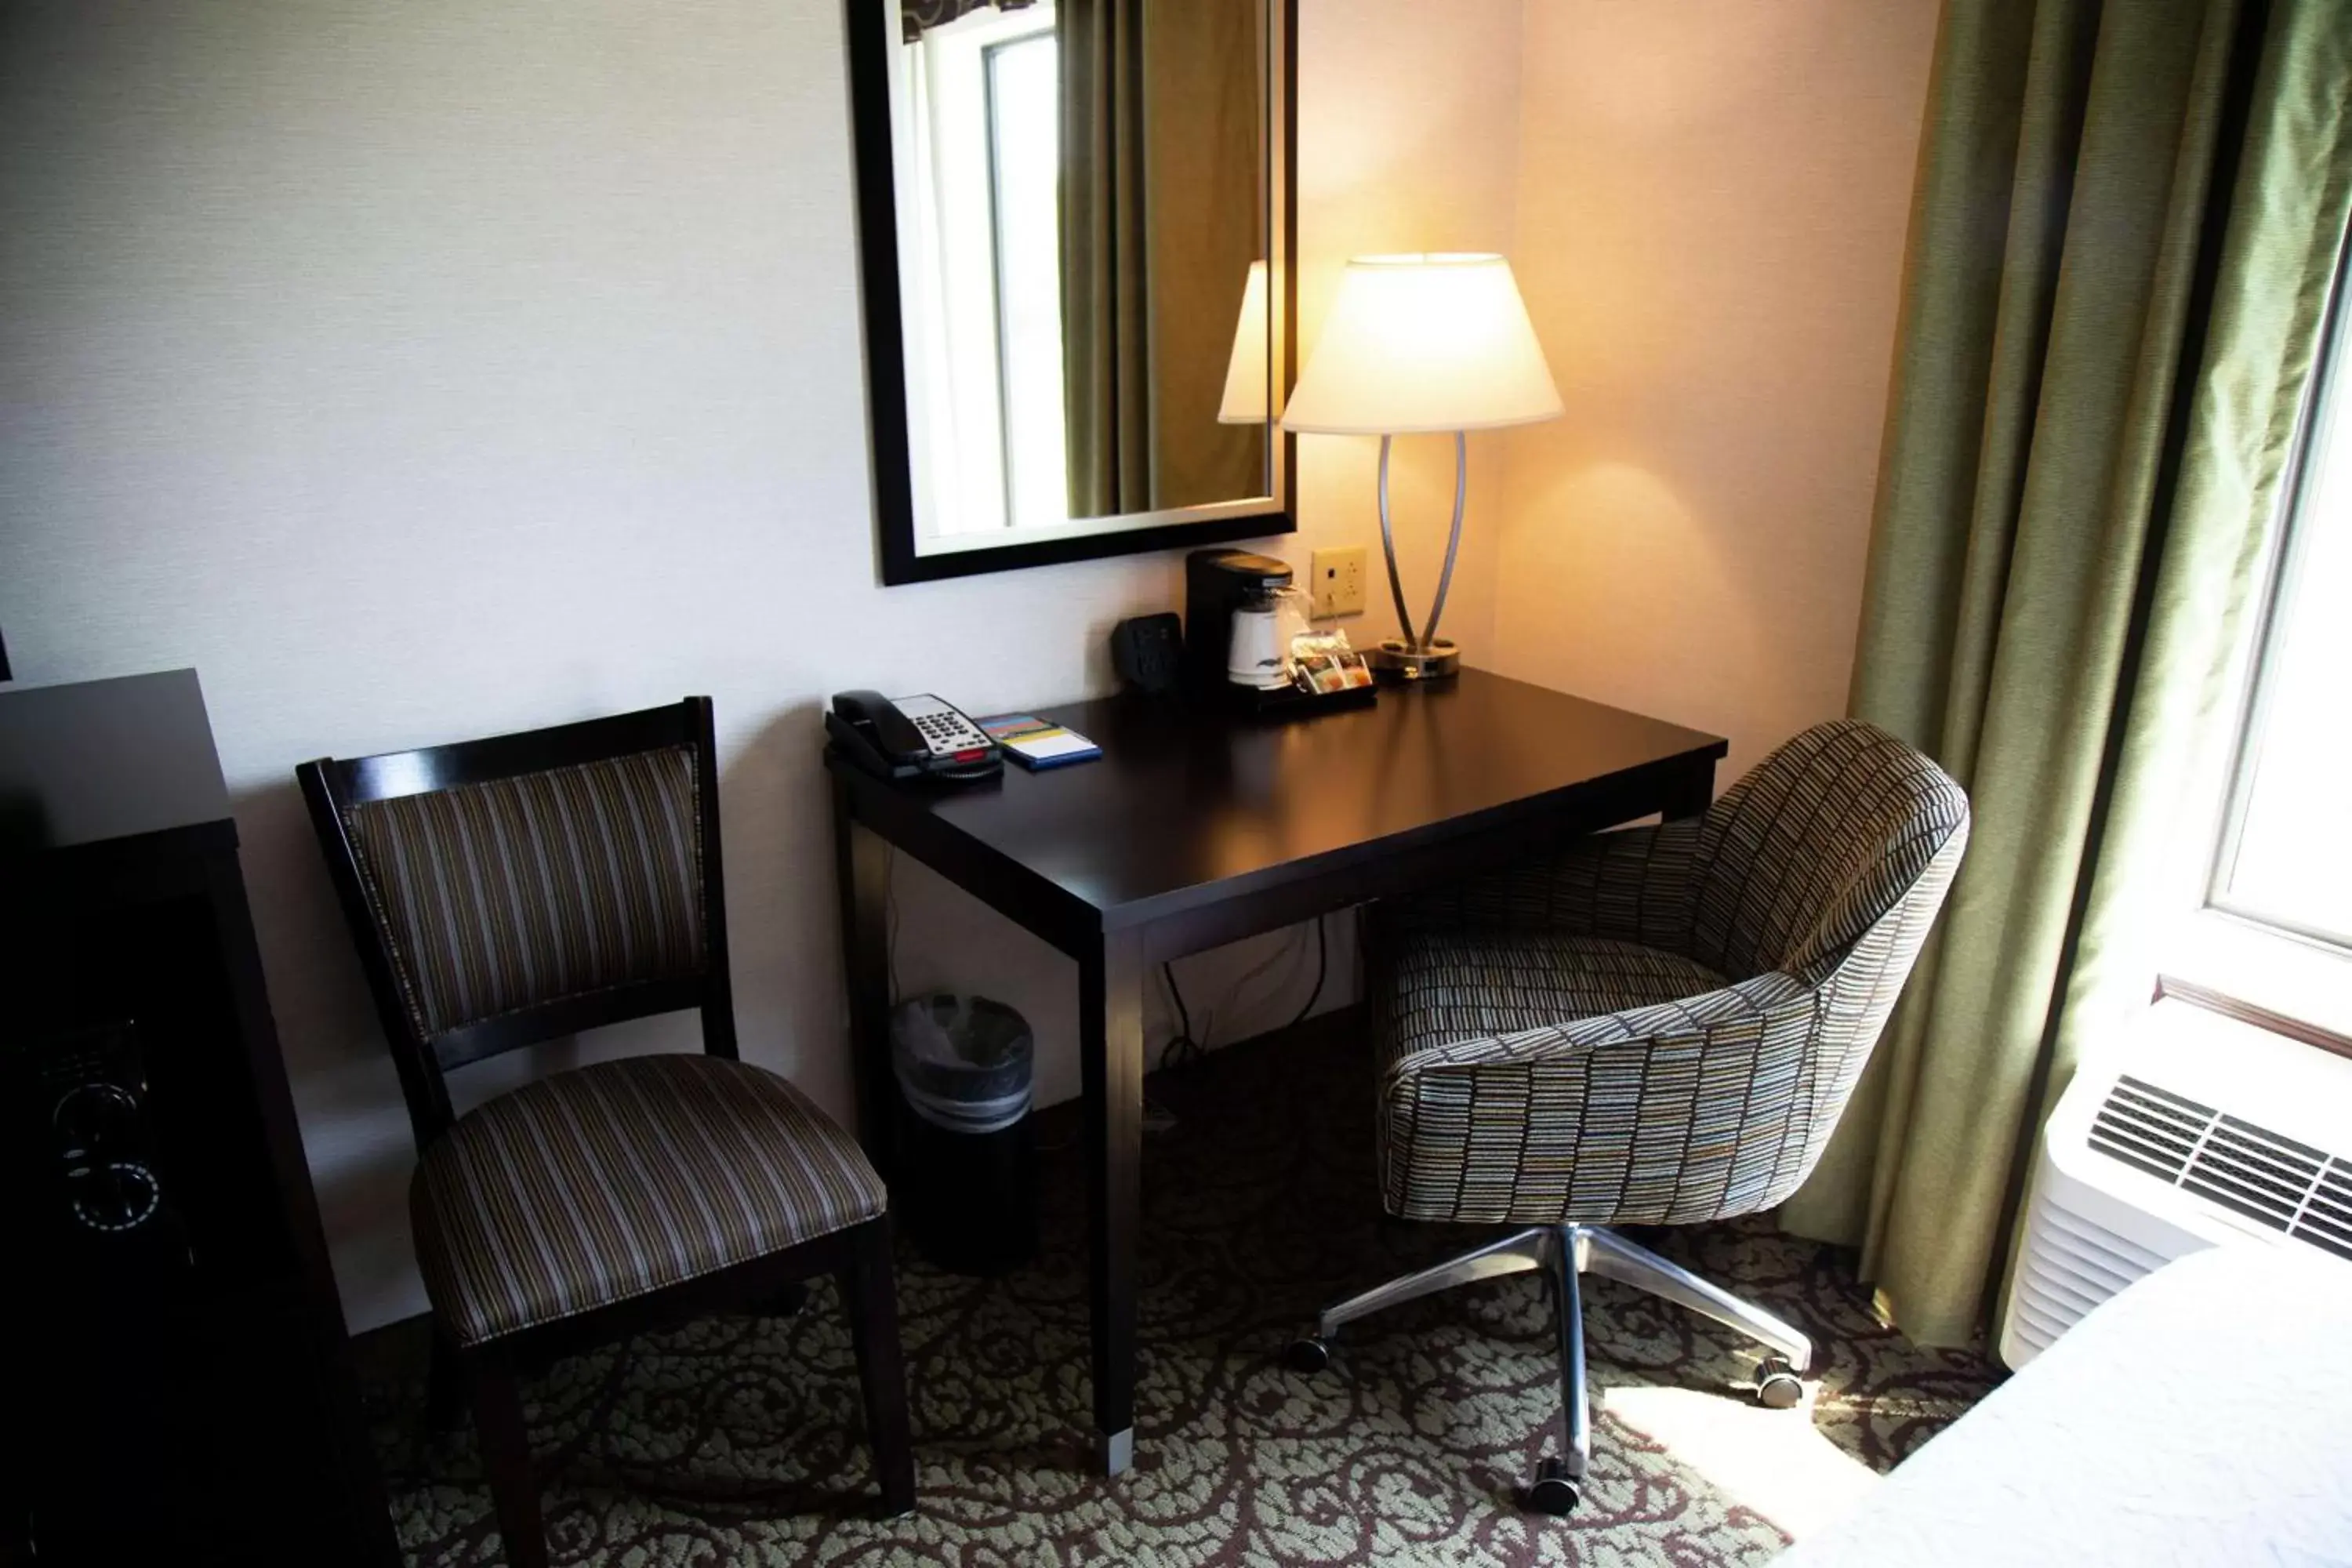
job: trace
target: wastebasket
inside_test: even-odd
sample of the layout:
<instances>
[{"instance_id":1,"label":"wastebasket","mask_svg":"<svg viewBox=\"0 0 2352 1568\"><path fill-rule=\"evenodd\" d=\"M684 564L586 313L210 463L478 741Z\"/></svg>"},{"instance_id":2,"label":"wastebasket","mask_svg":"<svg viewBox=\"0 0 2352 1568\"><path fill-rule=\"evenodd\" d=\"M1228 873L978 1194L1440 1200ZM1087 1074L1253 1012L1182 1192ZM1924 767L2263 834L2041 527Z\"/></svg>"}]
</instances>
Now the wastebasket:
<instances>
[{"instance_id":1,"label":"wastebasket","mask_svg":"<svg viewBox=\"0 0 2352 1568\"><path fill-rule=\"evenodd\" d=\"M1036 1249L1036 1159L1031 1108L1034 1038L1026 1021L1013 1009L985 998L941 994L903 1002L891 1015L893 1068L899 1092L898 1112L898 1179L891 1195L905 1230L924 1258L952 1273L999 1274L1027 1261Z\"/></svg>"}]
</instances>

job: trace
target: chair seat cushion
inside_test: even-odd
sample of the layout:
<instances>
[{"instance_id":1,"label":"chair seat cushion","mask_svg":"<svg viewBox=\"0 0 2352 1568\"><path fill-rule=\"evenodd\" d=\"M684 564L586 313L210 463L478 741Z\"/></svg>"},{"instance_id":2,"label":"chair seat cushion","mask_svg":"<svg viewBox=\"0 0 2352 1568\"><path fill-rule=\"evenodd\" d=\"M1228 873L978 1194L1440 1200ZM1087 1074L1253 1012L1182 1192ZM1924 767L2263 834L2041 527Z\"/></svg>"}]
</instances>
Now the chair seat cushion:
<instances>
[{"instance_id":1,"label":"chair seat cushion","mask_svg":"<svg viewBox=\"0 0 2352 1568\"><path fill-rule=\"evenodd\" d=\"M700 1055L649 1055L553 1074L491 1100L464 1116L423 1155L410 1192L419 1258L429 1299L446 1332L468 1346L621 1301L779 1251L882 1215L887 1199L881 1181L853 1140L782 1078L747 1064Z\"/></svg>"},{"instance_id":2,"label":"chair seat cushion","mask_svg":"<svg viewBox=\"0 0 2352 1568\"><path fill-rule=\"evenodd\" d=\"M1541 931L1485 927L1408 928L1398 932L1382 980L1381 1052L1384 1067L1422 1049L1559 1027L1577 1020L1702 995L1727 984L1727 977L1688 958L1637 943Z\"/></svg>"}]
</instances>

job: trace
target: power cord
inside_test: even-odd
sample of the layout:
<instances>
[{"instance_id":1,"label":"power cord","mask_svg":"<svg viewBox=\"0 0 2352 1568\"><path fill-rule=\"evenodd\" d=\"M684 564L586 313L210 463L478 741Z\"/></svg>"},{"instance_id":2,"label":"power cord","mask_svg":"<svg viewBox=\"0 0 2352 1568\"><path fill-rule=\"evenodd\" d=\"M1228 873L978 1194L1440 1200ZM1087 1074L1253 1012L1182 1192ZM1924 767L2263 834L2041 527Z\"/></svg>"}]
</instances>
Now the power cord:
<instances>
[{"instance_id":1,"label":"power cord","mask_svg":"<svg viewBox=\"0 0 2352 1568\"><path fill-rule=\"evenodd\" d=\"M1316 981L1308 997L1288 1026L1294 1029L1302 1024L1311 1013L1325 984L1328 973L1328 942L1324 917L1318 916L1316 921L1318 953L1318 969Z\"/></svg>"},{"instance_id":2,"label":"power cord","mask_svg":"<svg viewBox=\"0 0 2352 1568\"><path fill-rule=\"evenodd\" d=\"M1179 1029L1163 1048L1160 1064L1162 1070L1189 1065L1201 1059L1205 1054L1205 1047L1192 1037L1191 1016L1172 968L1172 963L1162 962L1163 977L1179 1016Z\"/></svg>"},{"instance_id":3,"label":"power cord","mask_svg":"<svg viewBox=\"0 0 2352 1568\"><path fill-rule=\"evenodd\" d=\"M1171 963L1162 962L1163 977L1179 1017L1179 1028L1163 1048L1160 1064L1162 1070L1195 1064L1205 1056L1205 1043L1194 1037L1191 1016ZM1306 1001L1286 1026L1295 1028L1304 1022L1313 1010L1328 978L1328 931L1325 918L1318 916L1315 921L1318 963L1315 983Z\"/></svg>"}]
</instances>

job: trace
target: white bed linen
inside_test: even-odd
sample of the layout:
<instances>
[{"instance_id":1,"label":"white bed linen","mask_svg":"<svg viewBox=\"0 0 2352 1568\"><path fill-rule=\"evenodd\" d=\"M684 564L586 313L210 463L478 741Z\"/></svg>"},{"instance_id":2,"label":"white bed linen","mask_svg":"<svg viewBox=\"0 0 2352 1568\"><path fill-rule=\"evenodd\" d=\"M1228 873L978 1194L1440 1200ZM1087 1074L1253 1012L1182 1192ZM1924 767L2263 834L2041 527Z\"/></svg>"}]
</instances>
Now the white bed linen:
<instances>
[{"instance_id":1,"label":"white bed linen","mask_svg":"<svg viewBox=\"0 0 2352 1568\"><path fill-rule=\"evenodd\" d=\"M2169 1264L2103 1304L1984 1402L1896 1468L1850 1516L1776 1560L1776 1568L1874 1568L1921 1564L2352 1564L2352 1267L2298 1248L2250 1245L2209 1249Z\"/></svg>"}]
</instances>

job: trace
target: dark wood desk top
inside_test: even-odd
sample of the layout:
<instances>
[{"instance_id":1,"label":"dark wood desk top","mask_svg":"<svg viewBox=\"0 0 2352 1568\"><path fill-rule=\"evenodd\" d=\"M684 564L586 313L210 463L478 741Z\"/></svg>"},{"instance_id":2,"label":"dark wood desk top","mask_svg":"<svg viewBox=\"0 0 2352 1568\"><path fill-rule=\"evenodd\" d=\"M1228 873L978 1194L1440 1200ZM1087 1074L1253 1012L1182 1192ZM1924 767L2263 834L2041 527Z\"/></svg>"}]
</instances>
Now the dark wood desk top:
<instances>
[{"instance_id":1,"label":"dark wood desk top","mask_svg":"<svg viewBox=\"0 0 2352 1568\"><path fill-rule=\"evenodd\" d=\"M1634 791L1727 752L1723 739L1486 672L1467 669L1456 680L1423 689L1384 689L1376 706L1284 721L1217 714L1128 696L1038 710L1100 744L1102 760L1033 773L1008 763L1003 782L942 794L893 788L835 759L832 765L901 830L983 851L1002 872L1043 879L1109 929L1135 924L1370 858L1443 842L1448 835L1490 830L1521 815L1536 820L1606 787Z\"/></svg>"}]
</instances>

